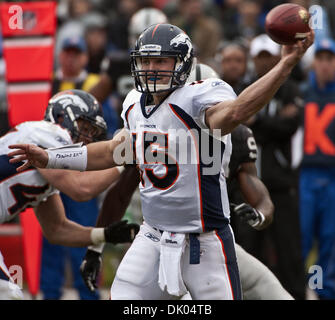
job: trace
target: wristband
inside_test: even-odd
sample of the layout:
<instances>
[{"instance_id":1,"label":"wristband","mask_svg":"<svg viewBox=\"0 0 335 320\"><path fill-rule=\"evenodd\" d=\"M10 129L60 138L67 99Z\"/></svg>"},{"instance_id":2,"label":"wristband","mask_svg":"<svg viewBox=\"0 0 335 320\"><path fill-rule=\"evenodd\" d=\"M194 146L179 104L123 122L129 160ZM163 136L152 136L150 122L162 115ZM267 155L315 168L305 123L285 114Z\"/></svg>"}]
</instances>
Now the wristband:
<instances>
[{"instance_id":1,"label":"wristband","mask_svg":"<svg viewBox=\"0 0 335 320\"><path fill-rule=\"evenodd\" d=\"M105 242L104 228L93 228L91 231L90 237L92 242L94 245L98 245Z\"/></svg>"},{"instance_id":2,"label":"wristband","mask_svg":"<svg viewBox=\"0 0 335 320\"><path fill-rule=\"evenodd\" d=\"M72 170L85 171L87 166L87 147L80 144L75 144L61 147L57 148L50 148L45 150L48 154L48 162L46 168L55 169L67 169Z\"/></svg>"}]
</instances>

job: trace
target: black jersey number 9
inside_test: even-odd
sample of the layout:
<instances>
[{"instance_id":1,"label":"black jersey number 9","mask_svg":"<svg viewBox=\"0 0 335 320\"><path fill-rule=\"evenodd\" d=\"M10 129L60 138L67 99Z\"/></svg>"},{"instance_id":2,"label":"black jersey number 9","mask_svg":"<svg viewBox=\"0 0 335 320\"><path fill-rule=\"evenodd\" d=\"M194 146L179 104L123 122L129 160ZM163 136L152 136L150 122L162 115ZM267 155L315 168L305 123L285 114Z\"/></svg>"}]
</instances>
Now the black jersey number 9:
<instances>
[{"instance_id":1,"label":"black jersey number 9","mask_svg":"<svg viewBox=\"0 0 335 320\"><path fill-rule=\"evenodd\" d=\"M253 136L249 136L247 140L247 144L250 152L249 151L249 155L250 159L257 159L257 145L255 140Z\"/></svg>"}]
</instances>

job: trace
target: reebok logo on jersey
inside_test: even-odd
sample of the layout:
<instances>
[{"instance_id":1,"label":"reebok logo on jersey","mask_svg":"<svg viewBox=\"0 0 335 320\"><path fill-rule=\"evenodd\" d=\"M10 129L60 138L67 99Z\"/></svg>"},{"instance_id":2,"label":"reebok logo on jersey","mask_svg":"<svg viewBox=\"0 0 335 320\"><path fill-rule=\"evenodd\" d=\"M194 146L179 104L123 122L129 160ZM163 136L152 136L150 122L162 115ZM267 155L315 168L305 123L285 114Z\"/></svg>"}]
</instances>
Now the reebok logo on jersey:
<instances>
[{"instance_id":1,"label":"reebok logo on jersey","mask_svg":"<svg viewBox=\"0 0 335 320\"><path fill-rule=\"evenodd\" d=\"M215 81L210 84L212 85L210 86L215 87L219 85L224 85L224 82L222 81Z\"/></svg>"},{"instance_id":2,"label":"reebok logo on jersey","mask_svg":"<svg viewBox=\"0 0 335 320\"><path fill-rule=\"evenodd\" d=\"M146 237L155 242L159 242L160 240L159 238L152 234L148 232L145 234Z\"/></svg>"}]
</instances>

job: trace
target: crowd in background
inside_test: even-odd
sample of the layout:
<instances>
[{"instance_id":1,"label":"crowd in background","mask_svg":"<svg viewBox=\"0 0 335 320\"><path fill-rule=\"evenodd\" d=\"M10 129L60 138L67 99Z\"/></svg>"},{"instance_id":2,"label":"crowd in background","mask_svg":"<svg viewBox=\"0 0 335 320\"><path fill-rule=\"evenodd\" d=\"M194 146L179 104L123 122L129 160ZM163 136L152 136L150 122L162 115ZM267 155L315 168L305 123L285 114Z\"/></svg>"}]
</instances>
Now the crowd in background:
<instances>
[{"instance_id":1,"label":"crowd in background","mask_svg":"<svg viewBox=\"0 0 335 320\"><path fill-rule=\"evenodd\" d=\"M274 221L268 230L259 232L237 222L233 225L237 242L272 269L285 288L297 299L304 299L308 273L307 264L319 263L324 269L324 291L317 291L319 298L335 298L335 215L334 193L326 189L333 179L329 172L318 168L335 168L332 147L335 137L329 123L335 122L333 118L324 119L324 128L331 140L326 146L311 142L311 149L316 145L330 157L324 161L321 154L316 155L317 161L311 158L311 153L304 157L302 139L304 127L304 108L308 101L319 101L324 106L335 102L335 46L332 40L335 36L335 2L323 0L316 1L308 0L141 0L59 0L57 11L57 32L55 50L55 77L53 90L60 90L57 79L67 80L61 66L69 59L69 67L82 61L74 75L82 85L90 76L95 84L105 73L111 78L110 91L101 98L105 118L108 124L108 138L112 137L114 131L122 126L119 116L124 98L133 85L130 73L129 53L144 21L131 22L135 13L144 8L154 7L162 11L162 18L182 28L190 37L195 47L197 62L210 65L238 94L247 86L263 75L279 61L280 47L269 40L265 35L264 25L266 15L274 6L288 2L299 4L307 8L317 4L323 8L322 14L317 17L320 28L316 28L316 42L293 72L289 80L278 92L269 105L247 123L254 133L258 147L258 173L268 188L275 206ZM4 78L5 70L0 37L0 136L10 129L7 118L6 87ZM312 234L318 235L319 262L309 257L314 242ZM77 56L63 56L69 39L75 39L72 48L76 49ZM319 64L314 64L317 53L325 51L331 55L319 57ZM307 187L318 189L319 198L309 193ZM304 206L301 205L301 193L304 189ZM306 215L302 219L302 208ZM69 70L69 78L74 70ZM311 212L314 206L316 213ZM326 74L328 78L321 79Z\"/></svg>"},{"instance_id":2,"label":"crowd in background","mask_svg":"<svg viewBox=\"0 0 335 320\"><path fill-rule=\"evenodd\" d=\"M81 36L86 40L88 60L85 68L88 73L98 74L103 70L104 60L108 55L116 61L128 59L128 52L134 44L132 37L134 32L130 27L131 17L142 8L149 7L156 7L165 14L169 22L182 28L191 38L195 46L198 62L208 64L221 74L220 59L220 51L224 45L231 41L240 43L248 51L250 41L257 35L264 33L265 16L273 7L288 1L276 0L140 0L124 0L118 1L96 0L59 0L57 10L57 33L55 51L55 69L59 66L58 57L64 39L74 36ZM328 22L328 26L324 25L332 37L335 29L335 6L332 1L318 0L292 0L288 2L299 4L307 8L314 4L322 5L325 9L323 16ZM5 66L2 56L2 42L0 37L0 111L1 115L0 134L8 130L8 123L6 119L6 91L4 79ZM112 125L111 132L120 125L115 117L113 110L120 110L120 97L110 94L105 108L107 118ZM123 96L129 89L129 81L125 81L115 86L115 93ZM245 77L253 73L253 66L249 59ZM297 80L302 81L305 75L298 75ZM142 24L137 23L137 33ZM129 67L126 71L130 74Z\"/></svg>"}]
</instances>

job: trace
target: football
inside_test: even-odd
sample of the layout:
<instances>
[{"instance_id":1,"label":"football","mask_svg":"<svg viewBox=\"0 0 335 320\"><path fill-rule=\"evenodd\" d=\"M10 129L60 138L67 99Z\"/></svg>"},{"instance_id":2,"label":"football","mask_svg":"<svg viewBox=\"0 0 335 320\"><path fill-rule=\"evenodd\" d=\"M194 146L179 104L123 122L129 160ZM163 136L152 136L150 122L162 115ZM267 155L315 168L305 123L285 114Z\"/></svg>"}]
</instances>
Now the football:
<instances>
[{"instance_id":1,"label":"football","mask_svg":"<svg viewBox=\"0 0 335 320\"><path fill-rule=\"evenodd\" d=\"M274 41L280 44L288 45L292 45L298 40L304 39L310 30L309 23L310 16L308 10L301 6L296 4L287 3L275 7L267 14L265 22L265 28L266 32L270 37Z\"/></svg>"}]
</instances>

